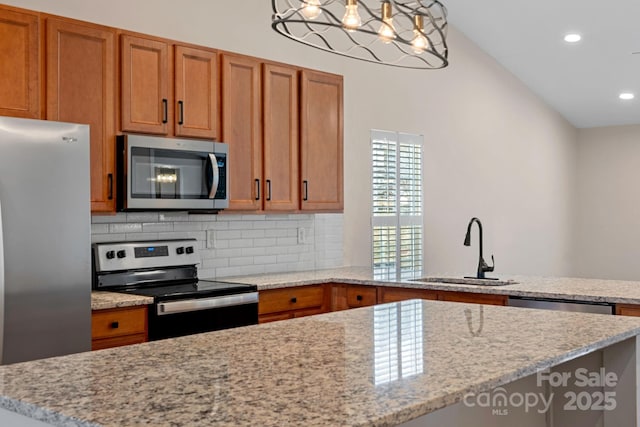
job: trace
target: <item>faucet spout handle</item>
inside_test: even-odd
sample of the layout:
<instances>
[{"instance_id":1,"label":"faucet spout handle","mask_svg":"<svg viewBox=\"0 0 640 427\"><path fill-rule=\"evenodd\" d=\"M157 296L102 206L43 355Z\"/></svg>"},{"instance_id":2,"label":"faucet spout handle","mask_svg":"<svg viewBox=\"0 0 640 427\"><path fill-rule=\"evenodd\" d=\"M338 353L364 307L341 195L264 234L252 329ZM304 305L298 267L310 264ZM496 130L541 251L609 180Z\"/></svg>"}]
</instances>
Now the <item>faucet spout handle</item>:
<instances>
[{"instance_id":1,"label":"faucet spout handle","mask_svg":"<svg viewBox=\"0 0 640 427\"><path fill-rule=\"evenodd\" d=\"M482 271L485 272L493 272L495 267L495 262L493 254L491 257L492 261L492 265L490 267L483 259L482 264Z\"/></svg>"}]
</instances>

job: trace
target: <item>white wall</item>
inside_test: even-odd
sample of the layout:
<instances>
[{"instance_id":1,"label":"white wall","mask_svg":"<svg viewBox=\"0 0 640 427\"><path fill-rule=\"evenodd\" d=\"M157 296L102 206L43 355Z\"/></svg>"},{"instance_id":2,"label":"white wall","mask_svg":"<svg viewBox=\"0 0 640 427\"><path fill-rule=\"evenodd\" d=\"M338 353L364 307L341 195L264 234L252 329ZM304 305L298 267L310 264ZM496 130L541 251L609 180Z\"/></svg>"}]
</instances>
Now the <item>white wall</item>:
<instances>
[{"instance_id":1,"label":"white wall","mask_svg":"<svg viewBox=\"0 0 640 427\"><path fill-rule=\"evenodd\" d=\"M578 192L575 228L574 272L575 276L628 280L640 280L640 176L640 126L619 126L580 130L578 150Z\"/></svg>"},{"instance_id":2,"label":"white wall","mask_svg":"<svg viewBox=\"0 0 640 427\"><path fill-rule=\"evenodd\" d=\"M112 0L103 2L80 0L9 0L10 4L205 45L342 74L345 78L345 166L344 254L346 264L367 266L370 262L370 159L369 131L373 128L424 134L426 143L425 204L426 265L429 271L473 272L476 264L476 247L464 248L462 242L467 222L472 216L480 216L485 227L485 253L497 255L497 275L504 273L563 275L570 271L571 216L575 166L576 131L571 125L544 104L521 83L452 27L449 37L451 66L443 70L431 71L402 70L352 60L297 44L278 35L270 27L270 2L263 0L194 0L177 2L169 0Z\"/></svg>"}]
</instances>

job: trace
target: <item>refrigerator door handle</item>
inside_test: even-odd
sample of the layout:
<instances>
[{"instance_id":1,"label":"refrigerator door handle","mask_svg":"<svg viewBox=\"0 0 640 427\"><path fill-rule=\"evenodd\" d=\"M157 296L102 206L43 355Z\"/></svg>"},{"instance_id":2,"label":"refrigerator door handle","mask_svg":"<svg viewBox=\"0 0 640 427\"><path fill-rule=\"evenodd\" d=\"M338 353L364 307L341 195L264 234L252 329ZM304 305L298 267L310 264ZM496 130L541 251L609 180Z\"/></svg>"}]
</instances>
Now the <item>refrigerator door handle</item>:
<instances>
[{"instance_id":1,"label":"refrigerator door handle","mask_svg":"<svg viewBox=\"0 0 640 427\"><path fill-rule=\"evenodd\" d=\"M4 354L3 349L4 327L4 319L5 313L4 307L5 281L3 241L3 233L2 210L2 205L0 199L0 365L4 364L3 363L3 356Z\"/></svg>"}]
</instances>

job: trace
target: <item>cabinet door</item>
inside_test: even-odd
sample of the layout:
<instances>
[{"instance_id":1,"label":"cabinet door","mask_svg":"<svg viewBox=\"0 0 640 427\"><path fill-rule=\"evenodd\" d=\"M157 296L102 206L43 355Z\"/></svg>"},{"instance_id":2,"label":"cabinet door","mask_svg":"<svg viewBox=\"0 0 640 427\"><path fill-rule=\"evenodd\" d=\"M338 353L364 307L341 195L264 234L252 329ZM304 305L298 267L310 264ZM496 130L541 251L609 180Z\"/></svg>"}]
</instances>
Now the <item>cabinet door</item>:
<instances>
[{"instance_id":1,"label":"cabinet door","mask_svg":"<svg viewBox=\"0 0 640 427\"><path fill-rule=\"evenodd\" d=\"M261 63L252 58L236 55L226 55L222 56L222 119L223 141L229 145L229 188L230 202L228 210L258 210L262 208L263 185L261 185L262 173L261 72Z\"/></svg>"},{"instance_id":2,"label":"cabinet door","mask_svg":"<svg viewBox=\"0 0 640 427\"><path fill-rule=\"evenodd\" d=\"M215 140L219 138L219 103L218 90L219 80L217 52L181 46L175 46L175 136L203 138Z\"/></svg>"},{"instance_id":3,"label":"cabinet door","mask_svg":"<svg viewBox=\"0 0 640 427\"><path fill-rule=\"evenodd\" d=\"M171 133L171 123L173 123L173 110L169 92L170 88L169 53L168 44L160 40L144 38L127 35L121 35L121 116L121 126L123 131L137 132L164 135Z\"/></svg>"},{"instance_id":4,"label":"cabinet door","mask_svg":"<svg viewBox=\"0 0 640 427\"><path fill-rule=\"evenodd\" d=\"M264 209L273 211L299 210L299 151L298 118L299 112L298 89L298 73L296 69L266 64L263 73L264 90L263 95L264 117L264 184L265 190Z\"/></svg>"},{"instance_id":5,"label":"cabinet door","mask_svg":"<svg viewBox=\"0 0 640 427\"><path fill-rule=\"evenodd\" d=\"M91 208L93 212L114 212L115 132L115 89L116 85L115 54L115 31L104 27L86 23L78 23L52 18L46 20L47 33L46 39L47 53L46 61L47 103L46 116L48 120L63 121L90 125Z\"/></svg>"},{"instance_id":6,"label":"cabinet door","mask_svg":"<svg viewBox=\"0 0 640 427\"><path fill-rule=\"evenodd\" d=\"M0 116L8 116L28 118L40 118L40 93L41 89L40 76L40 58L39 21L38 15L20 12L0 7Z\"/></svg>"},{"instance_id":7,"label":"cabinet door","mask_svg":"<svg viewBox=\"0 0 640 427\"><path fill-rule=\"evenodd\" d=\"M301 136L301 184L302 198L301 209L312 211L343 211L343 81L341 76L306 70L301 73L301 118L300 122Z\"/></svg>"}]
</instances>

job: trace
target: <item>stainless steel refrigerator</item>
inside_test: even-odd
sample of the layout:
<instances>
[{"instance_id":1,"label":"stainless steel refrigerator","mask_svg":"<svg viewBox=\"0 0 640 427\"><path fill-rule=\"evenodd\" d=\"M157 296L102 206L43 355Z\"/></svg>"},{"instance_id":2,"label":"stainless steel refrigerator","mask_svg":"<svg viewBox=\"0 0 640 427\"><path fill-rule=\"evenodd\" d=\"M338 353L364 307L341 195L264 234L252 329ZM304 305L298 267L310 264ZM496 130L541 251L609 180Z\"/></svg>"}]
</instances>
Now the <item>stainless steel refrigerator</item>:
<instances>
[{"instance_id":1,"label":"stainless steel refrigerator","mask_svg":"<svg viewBox=\"0 0 640 427\"><path fill-rule=\"evenodd\" d=\"M91 350L91 332L90 203L89 148L89 126L47 121L0 117L0 365Z\"/></svg>"}]
</instances>

